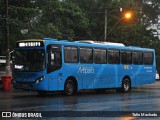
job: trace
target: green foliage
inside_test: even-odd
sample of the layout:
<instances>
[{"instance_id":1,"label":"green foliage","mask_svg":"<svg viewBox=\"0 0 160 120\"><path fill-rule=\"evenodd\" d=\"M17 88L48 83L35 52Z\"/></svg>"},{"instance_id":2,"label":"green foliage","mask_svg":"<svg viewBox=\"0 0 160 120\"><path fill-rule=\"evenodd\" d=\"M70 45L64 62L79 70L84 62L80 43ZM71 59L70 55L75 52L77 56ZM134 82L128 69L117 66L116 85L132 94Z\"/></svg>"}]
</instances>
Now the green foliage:
<instances>
[{"instance_id":1,"label":"green foliage","mask_svg":"<svg viewBox=\"0 0 160 120\"><path fill-rule=\"evenodd\" d=\"M32 17L33 16L28 17L29 19L28 23L29 23L27 28L23 28L26 29L28 29L28 33L25 34L25 37L30 38L36 38L51 37L61 39L72 39L80 32L84 32L85 34L85 31L88 25L88 19L82 10L74 3L68 0L69 1L61 2L57 0L43 1L41 2L44 4L39 4L39 2L38 0L33 3L37 5L37 8L34 8L35 12L36 11L34 16Z\"/></svg>"},{"instance_id":2,"label":"green foliage","mask_svg":"<svg viewBox=\"0 0 160 120\"><path fill-rule=\"evenodd\" d=\"M159 19L158 20L158 16L160 13L160 1L158 0L145 0L145 3L143 5L143 10L142 8L143 12L142 10L143 14L143 21L146 25L150 25L152 23L153 24L157 23Z\"/></svg>"},{"instance_id":3,"label":"green foliage","mask_svg":"<svg viewBox=\"0 0 160 120\"><path fill-rule=\"evenodd\" d=\"M160 2L158 0L154 1L155 0L150 0L154 4L147 4L148 2L143 3L138 1L134 2L130 0L119 0L121 1L113 0L60 0L27 0L29 1L23 0L16 0L12 1L9 1L10 30L10 38L13 43L17 40L22 39L36 38L51 37L62 39L88 39L103 40L104 36L104 25L105 9L107 9L107 33L112 29L111 33L107 36L107 40L113 42L123 42L129 45L133 43L134 44L138 45L142 42L137 42L136 38L140 38L140 40L143 38L149 37L151 36L140 37L146 30L145 28L147 24L148 19L156 20L159 17L156 17L158 13L156 9ZM129 21L123 19L119 20L123 17L123 12L120 12L120 8L123 8L123 11L132 10L134 13L133 19ZM150 6L153 10L152 13L146 10L146 6ZM150 18L154 10L157 13ZM112 27L119 21L119 22L115 28ZM133 42L128 42L131 37ZM144 14L145 14L147 19L145 19ZM141 22L143 17L143 23Z\"/></svg>"},{"instance_id":4,"label":"green foliage","mask_svg":"<svg viewBox=\"0 0 160 120\"><path fill-rule=\"evenodd\" d=\"M48 37L62 39L70 39L74 40L81 39L86 39L99 40L103 41L104 37L105 11L107 10L107 41L114 42L121 42L127 45L146 47L151 48L155 48L157 52L156 53L159 57L160 51L159 47L160 43L157 37L153 35L154 30L145 29L148 27L158 22L158 16L160 13L160 0L147 0L143 3L142 1L136 0L9 0L9 20L10 36L11 48L12 50L16 41L21 39L40 38ZM1 0L0 3L1 10L0 11L0 42L1 46L4 46L5 40L5 15L4 0ZM128 20L124 19L123 16L125 11L132 11L133 13L132 19ZM124 9L121 13L120 8ZM156 59L160 60L160 57ZM160 65L160 63L157 64Z\"/></svg>"}]
</instances>

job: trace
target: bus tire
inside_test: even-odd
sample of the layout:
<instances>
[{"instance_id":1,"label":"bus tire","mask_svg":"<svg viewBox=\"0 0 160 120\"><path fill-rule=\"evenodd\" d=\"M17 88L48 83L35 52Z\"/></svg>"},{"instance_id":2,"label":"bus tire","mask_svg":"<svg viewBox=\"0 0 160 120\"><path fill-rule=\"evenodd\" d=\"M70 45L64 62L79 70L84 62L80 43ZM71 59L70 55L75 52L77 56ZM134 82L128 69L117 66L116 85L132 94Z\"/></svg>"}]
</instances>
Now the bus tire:
<instances>
[{"instance_id":1,"label":"bus tire","mask_svg":"<svg viewBox=\"0 0 160 120\"><path fill-rule=\"evenodd\" d=\"M76 94L77 92L77 90L76 85L74 81L70 79L68 79L65 84L64 89L64 94L67 96L72 96Z\"/></svg>"},{"instance_id":2,"label":"bus tire","mask_svg":"<svg viewBox=\"0 0 160 120\"><path fill-rule=\"evenodd\" d=\"M127 93L131 91L131 84L130 79L126 77L126 78L123 79L122 84L121 90L123 93Z\"/></svg>"}]
</instances>

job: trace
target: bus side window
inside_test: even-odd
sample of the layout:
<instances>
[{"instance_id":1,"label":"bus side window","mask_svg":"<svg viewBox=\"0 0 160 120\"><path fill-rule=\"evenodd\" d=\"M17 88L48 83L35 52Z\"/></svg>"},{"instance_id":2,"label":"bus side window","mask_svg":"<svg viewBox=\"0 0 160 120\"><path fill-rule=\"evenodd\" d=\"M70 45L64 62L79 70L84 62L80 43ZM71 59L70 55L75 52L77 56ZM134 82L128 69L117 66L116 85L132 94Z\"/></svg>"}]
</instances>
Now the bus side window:
<instances>
[{"instance_id":1,"label":"bus side window","mask_svg":"<svg viewBox=\"0 0 160 120\"><path fill-rule=\"evenodd\" d=\"M143 53L139 51L134 51L133 54L133 64L139 65L143 64Z\"/></svg>"},{"instance_id":2,"label":"bus side window","mask_svg":"<svg viewBox=\"0 0 160 120\"><path fill-rule=\"evenodd\" d=\"M153 57L153 53L151 52L144 52L144 59L143 57L144 61L144 64L147 65L153 65L153 62L154 58Z\"/></svg>"},{"instance_id":3,"label":"bus side window","mask_svg":"<svg viewBox=\"0 0 160 120\"><path fill-rule=\"evenodd\" d=\"M60 69L62 65L61 52L61 46L59 45L50 45L47 47L48 57L48 63L47 67L48 65L47 72L48 73L52 72L59 69Z\"/></svg>"},{"instance_id":4,"label":"bus side window","mask_svg":"<svg viewBox=\"0 0 160 120\"><path fill-rule=\"evenodd\" d=\"M120 51L119 50L115 50L109 49L108 52L108 63L111 64L120 64Z\"/></svg>"}]
</instances>

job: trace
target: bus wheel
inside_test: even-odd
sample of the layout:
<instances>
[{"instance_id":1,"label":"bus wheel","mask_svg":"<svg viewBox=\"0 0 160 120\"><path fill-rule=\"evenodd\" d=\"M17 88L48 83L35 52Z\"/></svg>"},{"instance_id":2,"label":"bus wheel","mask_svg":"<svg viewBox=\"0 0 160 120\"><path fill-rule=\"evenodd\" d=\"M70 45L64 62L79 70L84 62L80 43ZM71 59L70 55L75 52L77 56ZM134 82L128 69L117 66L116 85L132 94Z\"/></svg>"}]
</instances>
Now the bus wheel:
<instances>
[{"instance_id":1,"label":"bus wheel","mask_svg":"<svg viewBox=\"0 0 160 120\"><path fill-rule=\"evenodd\" d=\"M75 82L69 79L69 80L66 81L64 88L64 93L66 96L70 96L75 95L77 91L76 88Z\"/></svg>"},{"instance_id":2,"label":"bus wheel","mask_svg":"<svg viewBox=\"0 0 160 120\"><path fill-rule=\"evenodd\" d=\"M122 88L121 89L123 93L126 93L131 91L131 83L129 78L124 78L124 80L122 82Z\"/></svg>"}]
</instances>

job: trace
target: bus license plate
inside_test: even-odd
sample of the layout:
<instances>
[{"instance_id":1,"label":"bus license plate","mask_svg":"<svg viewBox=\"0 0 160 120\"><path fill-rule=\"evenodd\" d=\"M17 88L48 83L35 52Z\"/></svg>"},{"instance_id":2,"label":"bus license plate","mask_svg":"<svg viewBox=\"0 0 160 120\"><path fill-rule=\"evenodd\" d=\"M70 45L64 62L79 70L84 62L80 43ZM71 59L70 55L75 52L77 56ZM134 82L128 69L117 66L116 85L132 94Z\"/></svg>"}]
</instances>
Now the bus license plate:
<instances>
[{"instance_id":1,"label":"bus license plate","mask_svg":"<svg viewBox=\"0 0 160 120\"><path fill-rule=\"evenodd\" d=\"M28 86L28 84L21 84L20 86L23 88L27 88Z\"/></svg>"}]
</instances>

